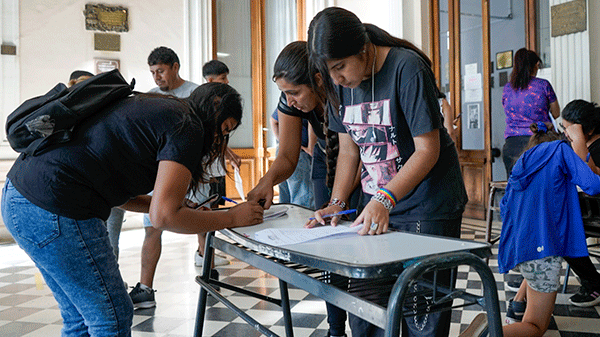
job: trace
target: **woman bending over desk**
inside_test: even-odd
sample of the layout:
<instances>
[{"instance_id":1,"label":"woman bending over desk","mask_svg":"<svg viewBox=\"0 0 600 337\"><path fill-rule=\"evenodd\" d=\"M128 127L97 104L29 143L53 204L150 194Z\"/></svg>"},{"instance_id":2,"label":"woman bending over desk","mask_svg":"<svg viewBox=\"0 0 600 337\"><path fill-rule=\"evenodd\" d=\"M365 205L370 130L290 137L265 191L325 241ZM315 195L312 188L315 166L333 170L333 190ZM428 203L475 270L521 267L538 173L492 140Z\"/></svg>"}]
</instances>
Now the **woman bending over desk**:
<instances>
[{"instance_id":1,"label":"woman bending over desk","mask_svg":"<svg viewBox=\"0 0 600 337\"><path fill-rule=\"evenodd\" d=\"M308 47L311 65L322 77L328 100L340 109L329 114L329 128L339 133L340 151L337 161L337 169L329 206L314 213L317 220L308 223L307 228L324 222L322 215L340 212L345 208L351 191L350 187L362 160L363 166L361 176L364 209L353 224L365 224L359 233L373 235L385 233L390 226L396 229L459 238L460 226L467 197L459 166L456 149L443 124L438 103L438 93L431 67L431 62L423 52L407 41L393 37L374 25L364 24L352 13L342 8L330 7L317 14L311 22L308 34ZM403 324L403 335L430 336L447 336L450 324L450 311L421 316L418 320L412 317ZM383 330L350 314L350 324L353 336L383 336ZM378 302L386 302L393 280L382 288ZM335 226L340 219L334 217L331 222ZM449 284L449 272L445 281Z\"/></svg>"},{"instance_id":2,"label":"woman bending over desk","mask_svg":"<svg viewBox=\"0 0 600 337\"><path fill-rule=\"evenodd\" d=\"M36 264L58 303L63 321L62 336L131 336L133 305L122 280L103 220L107 220L112 207L120 206L126 210L149 213L153 226L159 229L192 234L232 227L252 225L262 222L263 208L256 202L243 203L225 212L198 211L185 205L185 194L206 180L206 168L224 153L230 132L239 125L242 115L241 96L227 84L207 83L197 88L188 99L141 94L118 101L82 122L73 132L73 141L50 148L45 152L34 156L21 154L9 172L2 196L2 217L7 228L18 244ZM210 158L207 163L200 160L206 157ZM153 189L153 196L146 196Z\"/></svg>"}]
</instances>

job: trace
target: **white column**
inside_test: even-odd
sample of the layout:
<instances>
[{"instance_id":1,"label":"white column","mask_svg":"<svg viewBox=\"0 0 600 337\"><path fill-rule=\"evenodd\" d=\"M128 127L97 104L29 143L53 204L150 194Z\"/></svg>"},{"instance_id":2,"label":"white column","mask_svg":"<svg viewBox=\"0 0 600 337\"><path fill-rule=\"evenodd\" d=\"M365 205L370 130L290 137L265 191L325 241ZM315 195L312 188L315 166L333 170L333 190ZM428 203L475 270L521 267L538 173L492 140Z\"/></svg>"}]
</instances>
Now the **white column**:
<instances>
[{"instance_id":1,"label":"white column","mask_svg":"<svg viewBox=\"0 0 600 337\"><path fill-rule=\"evenodd\" d=\"M184 16L185 20L184 27L184 50L187 60L186 59L187 69L184 65L182 74L187 75L186 79L199 84L204 82L202 75L202 65L212 59L212 23L211 0L185 0L184 9Z\"/></svg>"},{"instance_id":2,"label":"white column","mask_svg":"<svg viewBox=\"0 0 600 337\"><path fill-rule=\"evenodd\" d=\"M2 43L16 46L16 55L0 55L0 112L2 125L5 125L6 117L20 104L20 76L19 57L20 53L19 44L19 0L2 0L0 8L0 35ZM2 141L0 147L0 159L11 158L16 157L16 153L9 147L5 137L5 128L1 127L0 133Z\"/></svg>"},{"instance_id":3,"label":"white column","mask_svg":"<svg viewBox=\"0 0 600 337\"><path fill-rule=\"evenodd\" d=\"M589 2L586 6L588 28L584 31L551 38L552 85L556 93L561 108L571 101L577 99L591 100L590 73L590 48L589 33L590 13ZM550 6L556 5L571 1L569 0L550 0Z\"/></svg>"}]
</instances>

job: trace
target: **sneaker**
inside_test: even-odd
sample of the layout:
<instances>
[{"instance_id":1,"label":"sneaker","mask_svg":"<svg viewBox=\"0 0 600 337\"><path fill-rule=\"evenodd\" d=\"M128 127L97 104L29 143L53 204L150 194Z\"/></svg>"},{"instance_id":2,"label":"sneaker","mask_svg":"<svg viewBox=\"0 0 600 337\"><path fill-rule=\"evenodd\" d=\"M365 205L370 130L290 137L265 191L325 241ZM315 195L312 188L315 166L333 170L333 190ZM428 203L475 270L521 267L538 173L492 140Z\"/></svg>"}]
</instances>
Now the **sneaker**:
<instances>
[{"instance_id":1,"label":"sneaker","mask_svg":"<svg viewBox=\"0 0 600 337\"><path fill-rule=\"evenodd\" d=\"M230 264L230 261L222 256L221 255L213 254L213 258L215 267L218 266L222 266ZM203 265L203 256L199 254L199 253L198 249L195 253L195 266L200 267Z\"/></svg>"},{"instance_id":2,"label":"sneaker","mask_svg":"<svg viewBox=\"0 0 600 337\"><path fill-rule=\"evenodd\" d=\"M518 276L506 282L506 288L511 291L514 292L518 292L519 289L524 279L523 276L519 275Z\"/></svg>"},{"instance_id":3,"label":"sneaker","mask_svg":"<svg viewBox=\"0 0 600 337\"><path fill-rule=\"evenodd\" d=\"M524 300L523 302L519 301L514 301L514 298L509 300L508 309L507 308L506 318L505 322L508 324L512 324L517 322L521 322L526 308L526 303Z\"/></svg>"},{"instance_id":4,"label":"sneaker","mask_svg":"<svg viewBox=\"0 0 600 337\"><path fill-rule=\"evenodd\" d=\"M487 315L484 313L479 313L473 320L467 328L458 337L478 337L487 335L488 331L488 326Z\"/></svg>"},{"instance_id":5,"label":"sneaker","mask_svg":"<svg viewBox=\"0 0 600 337\"><path fill-rule=\"evenodd\" d=\"M144 308L152 308L156 306L155 298L154 293L156 291L138 282L136 286L132 290L129 294L134 305L134 309Z\"/></svg>"},{"instance_id":6,"label":"sneaker","mask_svg":"<svg viewBox=\"0 0 600 337\"><path fill-rule=\"evenodd\" d=\"M589 307L594 306L600 303L600 290L590 291L586 287L580 286L578 293L574 295L569 298L569 302L574 305L580 307Z\"/></svg>"}]
</instances>

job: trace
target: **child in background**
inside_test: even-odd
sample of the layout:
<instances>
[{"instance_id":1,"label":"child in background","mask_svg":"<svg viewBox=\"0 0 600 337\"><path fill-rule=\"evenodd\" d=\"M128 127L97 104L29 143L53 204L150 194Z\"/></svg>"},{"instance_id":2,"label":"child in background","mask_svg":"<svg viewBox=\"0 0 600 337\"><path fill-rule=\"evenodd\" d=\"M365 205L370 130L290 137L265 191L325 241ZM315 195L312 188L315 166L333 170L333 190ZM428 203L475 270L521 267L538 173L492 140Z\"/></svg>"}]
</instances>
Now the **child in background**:
<instances>
[{"instance_id":1,"label":"child in background","mask_svg":"<svg viewBox=\"0 0 600 337\"><path fill-rule=\"evenodd\" d=\"M498 263L500 273L506 273L515 267L519 268L525 279L522 286L526 288L527 307L521 322L503 326L503 336L542 336L548 328L559 286L559 278L563 257L579 258L588 255L577 191L577 186L590 195L600 194L600 179L573 150L552 128L550 123L537 122L531 125L532 135L525 152L514 165L501 206L501 212L503 223L499 246ZM471 325L468 330L473 331L477 330ZM481 321L476 317L473 324ZM474 333L468 336L479 335Z\"/></svg>"},{"instance_id":2,"label":"child in background","mask_svg":"<svg viewBox=\"0 0 600 337\"><path fill-rule=\"evenodd\" d=\"M600 174L600 168L596 165L600 165L600 108L597 104L583 100L574 100L567 105L562 112L562 122L567 136L575 153L583 160L587 162L590 167L596 174ZM581 286L578 293L569 298L569 302L575 306L584 307L590 307L600 303L600 275L588 255L584 257L576 258L564 257L580 280Z\"/></svg>"}]
</instances>

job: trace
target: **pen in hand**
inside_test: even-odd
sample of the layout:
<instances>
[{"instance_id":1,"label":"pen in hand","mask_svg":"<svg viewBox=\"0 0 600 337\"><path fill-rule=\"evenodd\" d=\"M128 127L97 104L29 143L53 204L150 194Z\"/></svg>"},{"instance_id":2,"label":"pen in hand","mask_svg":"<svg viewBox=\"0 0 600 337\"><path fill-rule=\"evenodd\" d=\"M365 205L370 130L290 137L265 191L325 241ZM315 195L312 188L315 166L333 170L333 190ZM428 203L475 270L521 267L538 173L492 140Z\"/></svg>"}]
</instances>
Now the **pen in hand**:
<instances>
[{"instance_id":1,"label":"pen in hand","mask_svg":"<svg viewBox=\"0 0 600 337\"><path fill-rule=\"evenodd\" d=\"M348 210L347 210L336 213L325 215L322 216L322 218L327 218L342 215L354 213L358 210L354 209L350 209ZM315 216L308 219L311 220L316 220Z\"/></svg>"},{"instance_id":2,"label":"pen in hand","mask_svg":"<svg viewBox=\"0 0 600 337\"><path fill-rule=\"evenodd\" d=\"M238 202L235 202L237 201L231 199L224 196L222 196L222 200L223 199L226 201L236 204L238 204Z\"/></svg>"}]
</instances>

